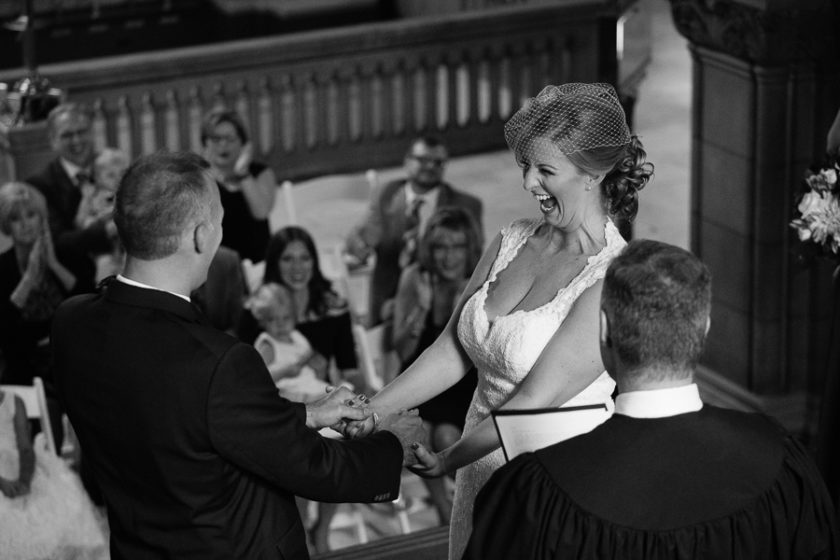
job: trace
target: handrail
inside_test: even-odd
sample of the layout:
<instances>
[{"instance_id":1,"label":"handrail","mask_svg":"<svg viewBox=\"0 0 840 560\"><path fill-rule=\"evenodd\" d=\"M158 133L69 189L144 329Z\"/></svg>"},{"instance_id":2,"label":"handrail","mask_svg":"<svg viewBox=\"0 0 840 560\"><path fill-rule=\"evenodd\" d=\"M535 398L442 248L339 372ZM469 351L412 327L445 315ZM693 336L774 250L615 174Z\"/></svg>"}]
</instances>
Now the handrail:
<instances>
[{"instance_id":1,"label":"handrail","mask_svg":"<svg viewBox=\"0 0 840 560\"><path fill-rule=\"evenodd\" d=\"M398 164L411 137L432 132L444 136L453 156L503 147L502 122L526 99L546 84L573 81L615 80L615 3L604 0L572 0L555 5L520 6L357 25L318 31L43 66L40 71L74 100L90 104L94 111L94 132L98 146L117 146L136 156L163 148L200 150L199 129L202 115L211 107L223 104L236 108L246 119L258 158L270 165L282 181ZM20 74L2 72L0 81L10 81Z\"/></svg>"}]
</instances>

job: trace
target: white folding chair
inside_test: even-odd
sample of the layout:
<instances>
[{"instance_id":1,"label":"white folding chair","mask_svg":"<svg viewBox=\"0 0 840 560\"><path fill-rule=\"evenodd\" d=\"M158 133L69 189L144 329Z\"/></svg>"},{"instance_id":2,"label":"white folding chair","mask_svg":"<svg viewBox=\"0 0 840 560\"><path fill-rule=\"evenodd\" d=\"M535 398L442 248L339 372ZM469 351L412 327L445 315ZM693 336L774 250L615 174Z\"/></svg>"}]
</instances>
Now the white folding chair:
<instances>
[{"instance_id":1,"label":"white folding chair","mask_svg":"<svg viewBox=\"0 0 840 560\"><path fill-rule=\"evenodd\" d=\"M390 341L388 340L390 325L384 323L367 329L357 323L352 326L360 364L368 390L374 392L379 390L396 375L398 368L398 359L396 354L390 347ZM411 530L407 504L402 487L397 498L391 502L400 530L404 534L408 534Z\"/></svg>"},{"instance_id":2,"label":"white folding chair","mask_svg":"<svg viewBox=\"0 0 840 560\"><path fill-rule=\"evenodd\" d=\"M379 391L384 385L395 377L398 369L398 357L391 347L390 340L390 324L386 322L370 328L366 328L358 324L353 324L353 333L356 344L358 357L367 387L371 391Z\"/></svg>"},{"instance_id":3,"label":"white folding chair","mask_svg":"<svg viewBox=\"0 0 840 560\"><path fill-rule=\"evenodd\" d=\"M262 284L264 276L265 266L265 262L261 261L257 263L253 263L251 260L246 258L241 263L243 275L248 293L251 294Z\"/></svg>"},{"instance_id":4,"label":"white folding chair","mask_svg":"<svg viewBox=\"0 0 840 560\"><path fill-rule=\"evenodd\" d=\"M56 446L48 409L43 382L40 377L34 377L32 386L18 385L0 385L0 388L8 395L16 395L21 398L26 408L28 418L33 419L39 419L47 450L52 453L57 454Z\"/></svg>"},{"instance_id":5,"label":"white folding chair","mask_svg":"<svg viewBox=\"0 0 840 560\"><path fill-rule=\"evenodd\" d=\"M280 186L282 203L283 203L285 211L285 219L286 225L299 225L297 209L295 201L293 182L287 180L282 182Z\"/></svg>"}]
</instances>

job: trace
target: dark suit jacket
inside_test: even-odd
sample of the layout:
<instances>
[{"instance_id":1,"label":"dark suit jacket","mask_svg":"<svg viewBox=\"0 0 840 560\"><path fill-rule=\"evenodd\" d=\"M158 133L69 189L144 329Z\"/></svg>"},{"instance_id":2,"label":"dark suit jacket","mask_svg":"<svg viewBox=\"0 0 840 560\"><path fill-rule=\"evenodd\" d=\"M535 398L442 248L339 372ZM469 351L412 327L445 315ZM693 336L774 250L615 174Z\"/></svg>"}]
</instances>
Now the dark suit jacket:
<instances>
[{"instance_id":1,"label":"dark suit jacket","mask_svg":"<svg viewBox=\"0 0 840 560\"><path fill-rule=\"evenodd\" d=\"M112 281L98 294L75 297L61 305L54 320L53 337L58 388L85 455L102 490L109 515L112 559L227 559L308 558L303 528L294 499L295 494L318 501L384 501L397 497L403 452L395 435L385 432L354 441L329 440L305 426L305 406L280 398L257 351L210 326L193 306L177 296Z\"/></svg>"},{"instance_id":2,"label":"dark suit jacket","mask_svg":"<svg viewBox=\"0 0 840 560\"><path fill-rule=\"evenodd\" d=\"M376 257L375 267L371 278L369 320L372 325L381 321L381 307L385 301L394 297L401 272L399 264L399 256L403 246L403 235L406 230L407 212L407 203L404 188L406 180L397 180L388 183L377 193L373 196L369 210L364 222L353 231L350 236L360 237L364 244L374 248ZM443 183L438 188L440 189L435 210L445 207L461 207L473 216L481 234L483 230L482 217L482 203L478 198L453 188L449 184Z\"/></svg>"},{"instance_id":3,"label":"dark suit jacket","mask_svg":"<svg viewBox=\"0 0 840 560\"><path fill-rule=\"evenodd\" d=\"M83 230L77 230L74 221L81 199L81 191L67 174L58 157L50 162L40 173L26 179L26 182L37 188L45 196L49 215L50 229L57 245L61 244L71 246L78 250L96 254L102 254L111 251L112 245L106 234L103 223L97 223Z\"/></svg>"}]
</instances>

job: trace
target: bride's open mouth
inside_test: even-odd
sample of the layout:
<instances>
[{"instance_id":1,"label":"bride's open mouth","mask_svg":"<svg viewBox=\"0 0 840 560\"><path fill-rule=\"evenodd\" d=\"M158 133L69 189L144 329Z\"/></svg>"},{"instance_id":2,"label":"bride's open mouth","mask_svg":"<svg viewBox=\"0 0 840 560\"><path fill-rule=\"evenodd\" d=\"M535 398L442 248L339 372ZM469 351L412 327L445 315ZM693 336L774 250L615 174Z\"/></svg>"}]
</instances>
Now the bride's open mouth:
<instances>
[{"instance_id":1,"label":"bride's open mouth","mask_svg":"<svg viewBox=\"0 0 840 560\"><path fill-rule=\"evenodd\" d=\"M540 204L540 210L545 214L549 213L557 207L557 199L549 195L542 194L538 194L534 196Z\"/></svg>"}]
</instances>

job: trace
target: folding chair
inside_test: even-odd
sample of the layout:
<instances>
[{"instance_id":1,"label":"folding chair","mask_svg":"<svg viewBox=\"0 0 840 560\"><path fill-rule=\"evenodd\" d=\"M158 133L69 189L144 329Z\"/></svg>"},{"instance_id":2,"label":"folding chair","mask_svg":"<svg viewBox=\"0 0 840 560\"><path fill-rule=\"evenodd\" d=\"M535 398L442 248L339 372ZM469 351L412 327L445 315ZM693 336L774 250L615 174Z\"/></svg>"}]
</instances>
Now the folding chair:
<instances>
[{"instance_id":1,"label":"folding chair","mask_svg":"<svg viewBox=\"0 0 840 560\"><path fill-rule=\"evenodd\" d=\"M9 395L18 395L22 400L26 408L28 418L33 419L39 419L44 437L45 446L48 451L57 455L54 436L48 410L43 382L40 377L34 377L32 386L18 385L0 385L0 388Z\"/></svg>"},{"instance_id":2,"label":"folding chair","mask_svg":"<svg viewBox=\"0 0 840 560\"><path fill-rule=\"evenodd\" d=\"M371 391L378 391L398 374L398 357L391 347L390 340L390 324L386 322L370 328L366 328L358 324L353 324L353 333L356 344L358 357L367 387Z\"/></svg>"},{"instance_id":3,"label":"folding chair","mask_svg":"<svg viewBox=\"0 0 840 560\"><path fill-rule=\"evenodd\" d=\"M389 335L390 325L386 322L371 328L365 328L358 324L353 325L353 331L360 363L368 390L373 391L379 391L384 385L395 377L398 371L398 359L396 354L390 347ZM391 502L401 531L405 534L409 533L411 529L408 514L408 504L402 490L396 499ZM406 471L404 472L410 476L414 476Z\"/></svg>"}]
</instances>

